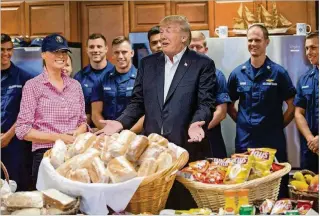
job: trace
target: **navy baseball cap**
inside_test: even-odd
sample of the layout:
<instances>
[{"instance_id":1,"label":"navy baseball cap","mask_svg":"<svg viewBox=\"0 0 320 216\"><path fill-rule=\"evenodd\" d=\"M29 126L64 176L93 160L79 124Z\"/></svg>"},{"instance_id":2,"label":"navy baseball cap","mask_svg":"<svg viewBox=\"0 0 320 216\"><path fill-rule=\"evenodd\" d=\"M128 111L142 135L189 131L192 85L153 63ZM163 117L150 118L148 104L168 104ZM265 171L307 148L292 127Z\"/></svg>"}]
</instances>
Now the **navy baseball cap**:
<instances>
[{"instance_id":1,"label":"navy baseball cap","mask_svg":"<svg viewBox=\"0 0 320 216\"><path fill-rule=\"evenodd\" d=\"M34 39L33 39L30 45L30 47L41 47L42 45L43 38L36 38Z\"/></svg>"},{"instance_id":2,"label":"navy baseball cap","mask_svg":"<svg viewBox=\"0 0 320 216\"><path fill-rule=\"evenodd\" d=\"M67 40L62 36L58 34L52 34L45 37L42 42L42 52L47 52L45 51L54 52L60 50L65 50L70 52L71 54L71 50L69 49Z\"/></svg>"}]
</instances>

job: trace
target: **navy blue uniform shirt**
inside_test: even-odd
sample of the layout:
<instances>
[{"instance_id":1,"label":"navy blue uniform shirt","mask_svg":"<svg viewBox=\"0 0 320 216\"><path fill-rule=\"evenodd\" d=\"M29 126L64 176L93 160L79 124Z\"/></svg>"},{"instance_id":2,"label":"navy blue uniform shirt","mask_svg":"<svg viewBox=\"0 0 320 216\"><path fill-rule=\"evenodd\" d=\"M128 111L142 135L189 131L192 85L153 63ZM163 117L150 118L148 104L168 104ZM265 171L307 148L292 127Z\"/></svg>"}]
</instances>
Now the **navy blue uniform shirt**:
<instances>
[{"instance_id":1,"label":"navy blue uniform shirt","mask_svg":"<svg viewBox=\"0 0 320 216\"><path fill-rule=\"evenodd\" d=\"M11 66L5 70L1 70L1 133L6 133L13 125L16 121L20 109L20 105L22 94L22 89L27 81L35 76L36 74L25 71L15 65L11 61ZM17 190L20 191L27 190L28 188L29 172L28 174L27 164L31 162L26 160L30 159L26 156L31 152L31 144L23 140L19 140L15 135L11 140L7 146L1 149L1 160L6 167L10 177L10 179L16 181L18 187Z\"/></svg>"},{"instance_id":2,"label":"navy blue uniform shirt","mask_svg":"<svg viewBox=\"0 0 320 216\"><path fill-rule=\"evenodd\" d=\"M85 110L86 114L91 114L91 96L94 84L94 83L102 77L106 75L108 72L114 68L114 65L112 64L108 61L107 66L104 68L100 70L96 70L92 68L90 64L88 65L77 73L75 74L74 79L78 80L82 87L85 100Z\"/></svg>"},{"instance_id":3,"label":"navy blue uniform shirt","mask_svg":"<svg viewBox=\"0 0 320 216\"><path fill-rule=\"evenodd\" d=\"M301 76L298 82L297 87L297 94L294 100L294 105L301 108L305 109L305 117L308 124L310 130L313 135L316 136L319 134L319 74L319 68L315 66L305 74ZM301 134L300 138L301 142L301 169L308 169L317 173L318 173L319 167L318 155L312 152L308 147L305 138Z\"/></svg>"},{"instance_id":4,"label":"navy blue uniform shirt","mask_svg":"<svg viewBox=\"0 0 320 216\"><path fill-rule=\"evenodd\" d=\"M286 148L286 142L283 129L284 125L283 112L282 108L283 102L295 96L296 91L286 70L281 66L273 62L267 57L264 63L255 76L252 69L250 60L239 66L232 72L229 78L228 83L229 94L232 101L239 100L237 119L236 140L236 152L242 152L246 151L248 147L268 147L277 149L277 159L280 161L287 161Z\"/></svg>"},{"instance_id":5,"label":"navy blue uniform shirt","mask_svg":"<svg viewBox=\"0 0 320 216\"><path fill-rule=\"evenodd\" d=\"M103 111L102 116L103 114L104 119L110 120L114 120L118 118L122 113L131 100L132 93L135 81L137 74L136 68L132 65L130 69L127 73L123 74L118 73L115 68L103 77L98 80L95 85L92 93L91 102L99 101L103 101Z\"/></svg>"},{"instance_id":6,"label":"navy blue uniform shirt","mask_svg":"<svg viewBox=\"0 0 320 216\"><path fill-rule=\"evenodd\" d=\"M209 141L212 153L212 157L220 158L224 158L228 156L227 155L226 149L221 130L221 123L217 124L214 128L210 129L207 131L208 141ZM231 102L228 92L226 80L224 75L220 70L216 69L216 78L215 93L216 105L218 105Z\"/></svg>"}]
</instances>

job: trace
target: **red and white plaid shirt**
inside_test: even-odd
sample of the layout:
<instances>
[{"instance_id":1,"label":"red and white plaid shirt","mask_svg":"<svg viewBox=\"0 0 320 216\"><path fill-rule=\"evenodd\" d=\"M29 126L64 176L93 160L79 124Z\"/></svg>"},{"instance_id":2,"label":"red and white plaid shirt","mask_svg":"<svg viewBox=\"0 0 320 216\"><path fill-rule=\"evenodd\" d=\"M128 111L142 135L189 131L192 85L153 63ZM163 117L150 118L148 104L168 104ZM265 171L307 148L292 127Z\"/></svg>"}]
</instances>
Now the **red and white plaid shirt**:
<instances>
[{"instance_id":1,"label":"red and white plaid shirt","mask_svg":"<svg viewBox=\"0 0 320 216\"><path fill-rule=\"evenodd\" d=\"M83 123L86 123L85 105L83 93L81 86L78 81L75 80L62 73L62 77L64 84L63 92L59 92L49 81L45 67L43 73L34 78L27 81L23 89L20 110L16 124L16 134L18 138L22 140L28 132L32 129L48 133L66 133L74 130ZM32 147L32 151L39 149L53 147L53 143L41 143L33 142Z\"/></svg>"}]
</instances>

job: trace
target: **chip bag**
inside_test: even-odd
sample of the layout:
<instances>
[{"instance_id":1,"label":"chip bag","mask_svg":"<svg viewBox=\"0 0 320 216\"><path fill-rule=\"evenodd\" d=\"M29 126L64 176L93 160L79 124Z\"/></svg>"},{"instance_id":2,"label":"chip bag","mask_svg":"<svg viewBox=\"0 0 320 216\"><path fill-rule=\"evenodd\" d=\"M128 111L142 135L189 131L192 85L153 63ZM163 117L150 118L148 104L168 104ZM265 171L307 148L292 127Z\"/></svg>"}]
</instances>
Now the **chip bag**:
<instances>
[{"instance_id":1,"label":"chip bag","mask_svg":"<svg viewBox=\"0 0 320 216\"><path fill-rule=\"evenodd\" d=\"M228 158L223 159L217 158L213 158L209 159L213 162L210 163L210 165L207 171L215 170L216 169L221 170L227 172L228 167L229 165L232 161L232 159Z\"/></svg>"},{"instance_id":2,"label":"chip bag","mask_svg":"<svg viewBox=\"0 0 320 216\"><path fill-rule=\"evenodd\" d=\"M253 161L253 156L249 155L241 154L235 154L231 156L232 162L230 163L229 164L224 182L226 184L234 184L241 183L245 182L248 178L252 167Z\"/></svg>"},{"instance_id":3,"label":"chip bag","mask_svg":"<svg viewBox=\"0 0 320 216\"><path fill-rule=\"evenodd\" d=\"M249 177L249 181L250 180L263 177L268 175L271 173L270 169L272 168L272 164L274 160L277 149L265 148L248 148L248 151L251 156L253 156L254 161L253 164L253 169Z\"/></svg>"},{"instance_id":4,"label":"chip bag","mask_svg":"<svg viewBox=\"0 0 320 216\"><path fill-rule=\"evenodd\" d=\"M209 166L209 162L206 160L198 160L200 161L196 161L189 163L189 167L190 167L194 170L201 173L205 172L207 170Z\"/></svg>"}]
</instances>

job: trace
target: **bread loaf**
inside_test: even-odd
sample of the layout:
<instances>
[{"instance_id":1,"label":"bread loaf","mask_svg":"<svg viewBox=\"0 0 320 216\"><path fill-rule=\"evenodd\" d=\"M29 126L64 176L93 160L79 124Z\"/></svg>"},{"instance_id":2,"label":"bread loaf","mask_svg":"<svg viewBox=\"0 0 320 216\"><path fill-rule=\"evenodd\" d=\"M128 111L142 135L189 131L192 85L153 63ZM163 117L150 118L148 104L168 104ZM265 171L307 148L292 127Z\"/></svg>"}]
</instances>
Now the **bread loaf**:
<instances>
[{"instance_id":1,"label":"bread loaf","mask_svg":"<svg viewBox=\"0 0 320 216\"><path fill-rule=\"evenodd\" d=\"M65 163L58 167L57 171L60 175L65 176L71 169L74 170L78 169L79 168L84 168L88 167L91 163L93 158L100 155L100 153L97 149L91 148L85 152L85 153L74 156L74 157L67 161Z\"/></svg>"},{"instance_id":2,"label":"bread loaf","mask_svg":"<svg viewBox=\"0 0 320 216\"><path fill-rule=\"evenodd\" d=\"M162 152L159 156L156 162L158 166L157 171L158 172L168 168L172 166L173 162L173 160L171 154L170 154L166 151L164 152Z\"/></svg>"},{"instance_id":3,"label":"bread loaf","mask_svg":"<svg viewBox=\"0 0 320 216\"><path fill-rule=\"evenodd\" d=\"M152 158L156 160L160 154L166 150L166 148L160 145L152 143L148 147L140 157L138 161L138 164L141 165L143 161L147 159L148 158Z\"/></svg>"},{"instance_id":4,"label":"bread loaf","mask_svg":"<svg viewBox=\"0 0 320 216\"><path fill-rule=\"evenodd\" d=\"M119 135L119 137L117 139L118 142L126 145L129 145L136 136L136 134L135 133L130 131L131 130L123 130Z\"/></svg>"},{"instance_id":5,"label":"bread loaf","mask_svg":"<svg viewBox=\"0 0 320 216\"><path fill-rule=\"evenodd\" d=\"M98 136L96 140L93 143L93 148L97 148L96 149L101 151L107 147L109 139L110 140L112 139L108 136L102 135L99 136Z\"/></svg>"},{"instance_id":6,"label":"bread loaf","mask_svg":"<svg viewBox=\"0 0 320 216\"><path fill-rule=\"evenodd\" d=\"M153 174L156 172L158 165L156 162L156 160L152 158L147 158L147 159L143 161L138 171L138 175L139 177L146 176Z\"/></svg>"},{"instance_id":7,"label":"bread loaf","mask_svg":"<svg viewBox=\"0 0 320 216\"><path fill-rule=\"evenodd\" d=\"M68 151L70 157L74 157L76 155L80 154L84 152L93 145L93 143L97 138L97 136L89 132L86 133L78 135L75 141L72 145L70 149Z\"/></svg>"},{"instance_id":8,"label":"bread loaf","mask_svg":"<svg viewBox=\"0 0 320 216\"><path fill-rule=\"evenodd\" d=\"M65 177L71 180L85 183L91 183L91 180L87 169L85 168L80 168L82 169L71 170L67 173Z\"/></svg>"},{"instance_id":9,"label":"bread loaf","mask_svg":"<svg viewBox=\"0 0 320 216\"><path fill-rule=\"evenodd\" d=\"M148 146L149 145L149 141L147 137L145 136L139 135L135 137L135 138L130 144L126 152L126 157L129 161L134 162L136 162Z\"/></svg>"},{"instance_id":10,"label":"bread loaf","mask_svg":"<svg viewBox=\"0 0 320 216\"><path fill-rule=\"evenodd\" d=\"M113 140L117 140L119 137L119 133L115 133L113 134L109 137Z\"/></svg>"},{"instance_id":11,"label":"bread loaf","mask_svg":"<svg viewBox=\"0 0 320 216\"><path fill-rule=\"evenodd\" d=\"M128 147L130 143L125 142L125 143L117 141L112 141L112 142L108 147L108 152L113 156L111 157L116 157L121 156L125 154Z\"/></svg>"},{"instance_id":12,"label":"bread loaf","mask_svg":"<svg viewBox=\"0 0 320 216\"><path fill-rule=\"evenodd\" d=\"M31 191L33 192L17 192L10 195L5 201L5 205L9 208L42 208L43 206L43 197L41 192L35 191Z\"/></svg>"},{"instance_id":13,"label":"bread loaf","mask_svg":"<svg viewBox=\"0 0 320 216\"><path fill-rule=\"evenodd\" d=\"M91 165L88 169L91 180L94 183L103 183L108 182L108 176L106 175L104 163L99 157L95 157L92 162Z\"/></svg>"},{"instance_id":14,"label":"bread loaf","mask_svg":"<svg viewBox=\"0 0 320 216\"><path fill-rule=\"evenodd\" d=\"M168 140L165 138L155 133L153 133L149 135L148 138L151 143L155 143L162 146L167 148L168 146Z\"/></svg>"},{"instance_id":15,"label":"bread loaf","mask_svg":"<svg viewBox=\"0 0 320 216\"><path fill-rule=\"evenodd\" d=\"M107 168L107 171L113 183L123 182L133 178L137 176L137 174L133 166L124 156L120 156L120 157L115 158L110 161Z\"/></svg>"},{"instance_id":16,"label":"bread loaf","mask_svg":"<svg viewBox=\"0 0 320 216\"><path fill-rule=\"evenodd\" d=\"M11 213L11 215L41 215L42 213L41 209L39 208L23 208L25 209L17 210Z\"/></svg>"},{"instance_id":17,"label":"bread loaf","mask_svg":"<svg viewBox=\"0 0 320 216\"><path fill-rule=\"evenodd\" d=\"M65 158L67 150L67 146L66 145L62 140L58 139L59 140L56 140L54 145L51 151L50 161L53 166L55 169L59 167L60 165L64 163Z\"/></svg>"},{"instance_id":18,"label":"bread loaf","mask_svg":"<svg viewBox=\"0 0 320 216\"><path fill-rule=\"evenodd\" d=\"M69 209L75 205L76 201L76 199L67 195L62 193L59 191L55 189L48 189L40 192L44 193L43 194L44 202L46 207L51 207L59 209L63 211Z\"/></svg>"}]
</instances>

